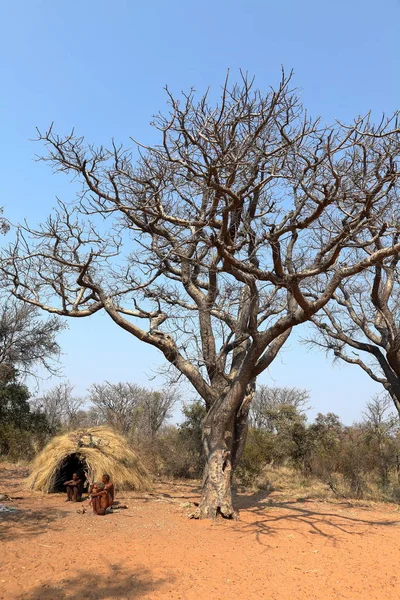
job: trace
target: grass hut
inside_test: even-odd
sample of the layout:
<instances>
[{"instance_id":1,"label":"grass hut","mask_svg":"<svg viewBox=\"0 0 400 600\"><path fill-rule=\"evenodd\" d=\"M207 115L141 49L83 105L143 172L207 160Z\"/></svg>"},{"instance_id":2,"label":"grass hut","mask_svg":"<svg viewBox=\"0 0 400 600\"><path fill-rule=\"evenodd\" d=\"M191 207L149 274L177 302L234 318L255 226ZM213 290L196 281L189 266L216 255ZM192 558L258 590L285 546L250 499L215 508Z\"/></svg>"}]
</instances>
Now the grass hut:
<instances>
[{"instance_id":1,"label":"grass hut","mask_svg":"<svg viewBox=\"0 0 400 600\"><path fill-rule=\"evenodd\" d=\"M78 472L87 484L99 480L107 472L118 490L146 490L149 486L149 477L147 471L124 438L107 427L95 427L67 433L54 437L45 447L33 462L31 475L28 480L28 485L32 490L46 492L64 491L63 481L71 479L73 473Z\"/></svg>"}]
</instances>

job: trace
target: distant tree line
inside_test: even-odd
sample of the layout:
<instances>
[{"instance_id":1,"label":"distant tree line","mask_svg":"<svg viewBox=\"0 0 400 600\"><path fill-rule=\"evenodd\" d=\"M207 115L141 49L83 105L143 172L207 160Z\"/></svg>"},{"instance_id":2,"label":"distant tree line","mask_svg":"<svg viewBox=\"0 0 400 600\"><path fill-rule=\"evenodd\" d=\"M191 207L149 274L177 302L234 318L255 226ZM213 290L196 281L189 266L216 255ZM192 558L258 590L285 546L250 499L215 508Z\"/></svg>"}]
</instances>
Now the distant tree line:
<instances>
[{"instance_id":1,"label":"distant tree line","mask_svg":"<svg viewBox=\"0 0 400 600\"><path fill-rule=\"evenodd\" d=\"M323 482L335 493L361 498L368 494L372 489L377 490L388 499L400 499L400 422L397 412L393 412L393 405L389 395L376 395L367 404L361 420L346 427L335 413L318 414L312 423L307 421L307 407L308 395L306 391L293 388L271 388L260 386L252 410L249 434L243 457L238 469L238 476L244 483L254 483L267 467L290 466L307 477L315 477Z\"/></svg>"},{"instance_id":2,"label":"distant tree line","mask_svg":"<svg viewBox=\"0 0 400 600\"><path fill-rule=\"evenodd\" d=\"M174 408L180 399L179 391L173 384L160 390L152 390L132 382L112 382L92 383L85 398L77 396L71 383L67 381L61 382L50 389L32 397L25 383L27 376L33 374L38 365L56 375L59 350L56 338L64 324L57 318L42 319L38 309L3 296L0 312L0 455L10 459L31 458L54 434L74 429L106 424L122 434L138 449L154 475L188 478L200 478L204 465L202 430L207 410L200 398L182 406L183 420L178 426L170 423ZM392 412L391 394L377 395L368 402L360 422L346 427L334 413L318 414L312 423L307 419L309 392L297 388L271 387L259 385L251 405L247 442L235 476L236 482L253 486L265 478L266 470L290 467L307 478L318 478L335 493L360 498L368 494L371 486L389 499L400 498L400 421L397 413Z\"/></svg>"},{"instance_id":3,"label":"distant tree line","mask_svg":"<svg viewBox=\"0 0 400 600\"><path fill-rule=\"evenodd\" d=\"M257 487L259 481L265 480L265 472L272 468L278 470L286 466L310 480L317 479L335 494L363 499L373 492L384 499L400 499L400 421L388 395L377 395L367 402L361 420L349 426L344 425L335 413L319 414L311 421L306 418L309 408L309 394L305 389L272 387L260 385L251 408L249 433L242 458L237 468L236 483ZM74 396L72 384L66 383L59 384L32 402L36 412L42 415L54 431L97 425L107 425L124 434L138 449L153 475L183 478L200 478L205 460L202 448L202 426L206 413L200 398L182 406L183 420L180 424L170 424L172 410L180 398L174 387L155 392L133 383L104 383L91 385L86 400Z\"/></svg>"},{"instance_id":4,"label":"distant tree line","mask_svg":"<svg viewBox=\"0 0 400 600\"><path fill-rule=\"evenodd\" d=\"M167 387L159 392L133 383L126 382L112 383L108 382L91 384L86 397L78 397L73 393L74 387L70 382L62 382L32 400L31 404L35 410L44 415L54 432L71 429L101 425L107 425L128 437L133 438L140 437L152 439L160 429L171 416L171 412L179 397L178 391L173 387Z\"/></svg>"}]
</instances>

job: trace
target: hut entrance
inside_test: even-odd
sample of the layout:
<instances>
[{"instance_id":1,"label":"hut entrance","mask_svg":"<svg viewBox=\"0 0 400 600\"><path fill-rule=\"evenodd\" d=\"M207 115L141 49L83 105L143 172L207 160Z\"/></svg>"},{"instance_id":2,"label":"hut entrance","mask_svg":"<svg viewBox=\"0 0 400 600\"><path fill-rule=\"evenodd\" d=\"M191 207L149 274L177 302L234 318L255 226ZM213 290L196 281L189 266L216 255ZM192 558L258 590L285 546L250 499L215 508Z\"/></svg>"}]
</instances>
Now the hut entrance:
<instances>
[{"instance_id":1,"label":"hut entrance","mask_svg":"<svg viewBox=\"0 0 400 600\"><path fill-rule=\"evenodd\" d=\"M56 473L53 489L54 492L61 492L65 491L64 482L71 479L73 474L77 473L82 480L85 488L87 483L88 466L86 460L79 454L74 453L67 456L60 465Z\"/></svg>"}]
</instances>

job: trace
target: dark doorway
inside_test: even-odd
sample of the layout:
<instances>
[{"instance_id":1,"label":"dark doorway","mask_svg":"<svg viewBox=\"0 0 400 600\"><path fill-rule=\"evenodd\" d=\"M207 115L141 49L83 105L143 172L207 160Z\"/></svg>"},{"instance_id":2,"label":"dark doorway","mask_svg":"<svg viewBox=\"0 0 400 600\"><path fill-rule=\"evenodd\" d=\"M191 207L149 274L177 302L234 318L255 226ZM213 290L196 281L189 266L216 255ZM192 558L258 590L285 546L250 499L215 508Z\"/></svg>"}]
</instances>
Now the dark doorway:
<instances>
[{"instance_id":1,"label":"dark doorway","mask_svg":"<svg viewBox=\"0 0 400 600\"><path fill-rule=\"evenodd\" d=\"M56 474L52 492L64 492L65 490L64 482L72 479L72 474L77 473L82 481L83 481L85 486L87 479L88 466L86 461L80 454L73 453L66 457L61 464Z\"/></svg>"}]
</instances>

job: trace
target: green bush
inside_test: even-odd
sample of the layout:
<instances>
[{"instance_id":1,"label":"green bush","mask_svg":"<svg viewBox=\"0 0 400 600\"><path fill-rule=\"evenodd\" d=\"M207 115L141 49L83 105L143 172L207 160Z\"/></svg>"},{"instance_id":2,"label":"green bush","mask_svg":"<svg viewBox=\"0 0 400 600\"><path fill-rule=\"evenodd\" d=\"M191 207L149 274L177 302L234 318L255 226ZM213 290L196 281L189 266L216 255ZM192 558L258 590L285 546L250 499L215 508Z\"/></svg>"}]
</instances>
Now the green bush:
<instances>
[{"instance_id":1,"label":"green bush","mask_svg":"<svg viewBox=\"0 0 400 600\"><path fill-rule=\"evenodd\" d=\"M141 440L140 447L141 456L149 470L159 476L178 478L197 479L201 477L204 465L204 461L202 449L202 424L205 414L205 408L203 402L199 400L183 407L184 420L180 425L165 427L150 441Z\"/></svg>"},{"instance_id":2,"label":"green bush","mask_svg":"<svg viewBox=\"0 0 400 600\"><path fill-rule=\"evenodd\" d=\"M19 384L14 380L0 382L0 420L1 424L0 435L0 455L6 457L10 460L28 459L32 458L37 451L41 449L51 434L51 431L44 415L31 410L28 400L29 398L29 392L26 386Z\"/></svg>"},{"instance_id":3,"label":"green bush","mask_svg":"<svg viewBox=\"0 0 400 600\"><path fill-rule=\"evenodd\" d=\"M274 454L274 436L271 432L258 428L250 428L248 434L246 444L240 461L235 473L237 481L246 486L252 486L257 478L262 472L265 466L273 462Z\"/></svg>"}]
</instances>

